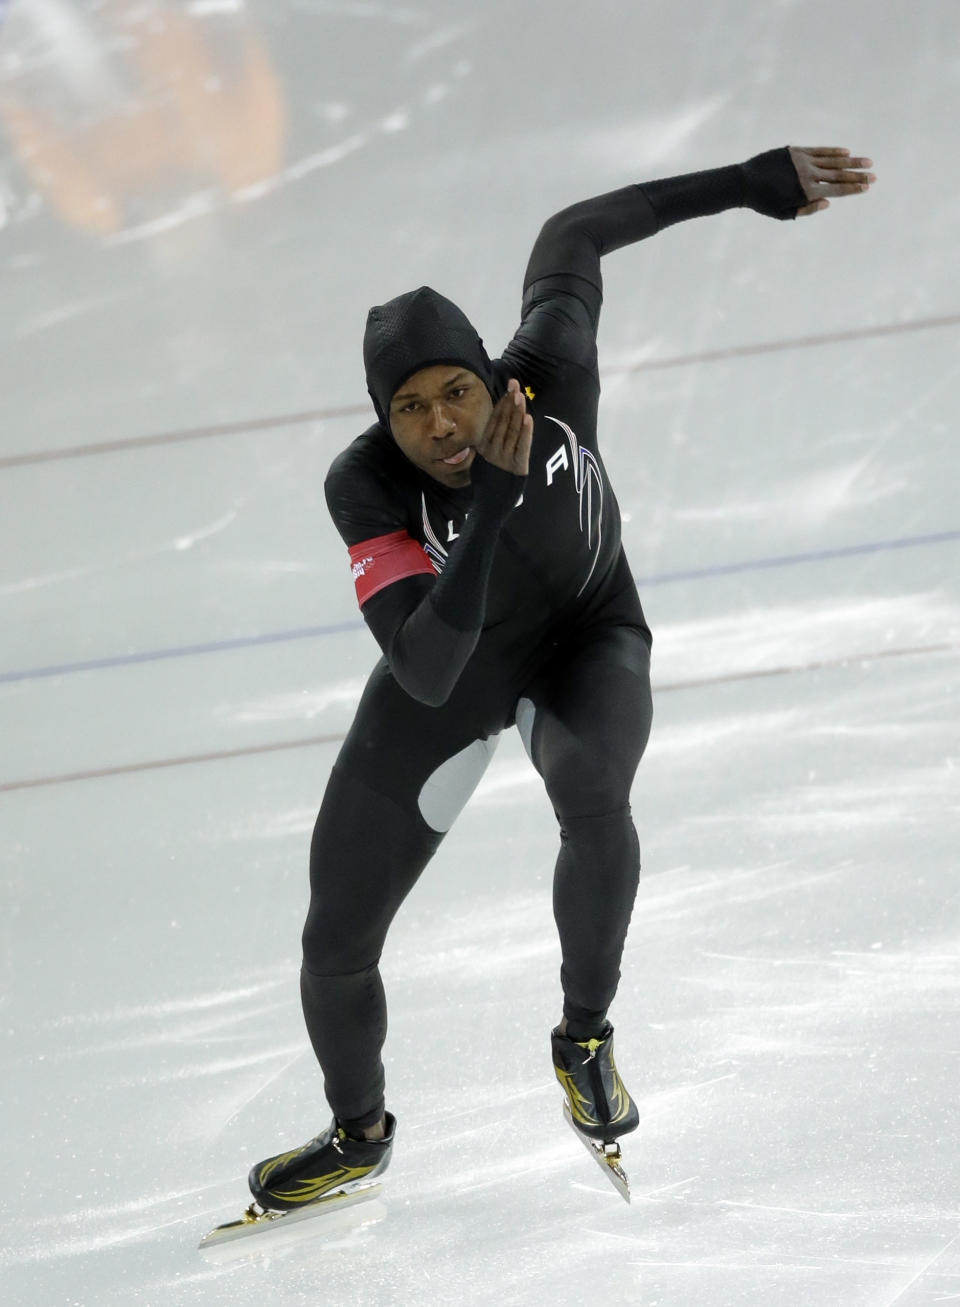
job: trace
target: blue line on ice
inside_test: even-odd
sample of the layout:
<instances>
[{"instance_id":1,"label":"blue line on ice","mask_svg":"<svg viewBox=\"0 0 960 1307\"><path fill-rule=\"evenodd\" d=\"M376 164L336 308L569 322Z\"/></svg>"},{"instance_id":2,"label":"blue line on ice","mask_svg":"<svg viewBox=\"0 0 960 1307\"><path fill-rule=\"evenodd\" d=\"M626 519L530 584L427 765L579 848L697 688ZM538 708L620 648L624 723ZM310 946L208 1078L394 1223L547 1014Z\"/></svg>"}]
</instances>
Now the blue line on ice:
<instances>
[{"instance_id":1,"label":"blue line on ice","mask_svg":"<svg viewBox=\"0 0 960 1307\"><path fill-rule=\"evenodd\" d=\"M34 680L83 672L252 647L261 645L324 637L363 629L363 619L357 618L348 621L162 649L108 656L97 659L23 669L0 673L0 684ZM898 538L795 554L760 558L702 568L659 573L635 578L641 590L658 585L830 560L858 555L948 543L960 540L960 530L951 530L932 534Z\"/></svg>"},{"instance_id":2,"label":"blue line on ice","mask_svg":"<svg viewBox=\"0 0 960 1307\"><path fill-rule=\"evenodd\" d=\"M954 530L927 535L898 538L882 541L744 561L735 563L714 565L706 568L675 571L635 578L639 587L648 587L683 580L698 579L744 572L755 571L864 554L944 543L960 539L960 531Z\"/></svg>"}]
</instances>

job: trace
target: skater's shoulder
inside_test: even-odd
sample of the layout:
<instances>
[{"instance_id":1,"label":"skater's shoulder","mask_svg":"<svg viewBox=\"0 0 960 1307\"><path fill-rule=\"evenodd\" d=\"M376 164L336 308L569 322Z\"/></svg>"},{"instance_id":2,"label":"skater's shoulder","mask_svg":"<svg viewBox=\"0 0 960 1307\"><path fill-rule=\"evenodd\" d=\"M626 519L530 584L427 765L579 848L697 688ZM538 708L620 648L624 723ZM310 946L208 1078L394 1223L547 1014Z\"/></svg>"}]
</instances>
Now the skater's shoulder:
<instances>
[{"instance_id":1,"label":"skater's shoulder","mask_svg":"<svg viewBox=\"0 0 960 1307\"><path fill-rule=\"evenodd\" d=\"M325 485L328 497L332 493L354 495L400 488L406 479L408 468L407 461L389 432L378 421L360 434L333 459L325 479Z\"/></svg>"},{"instance_id":2,"label":"skater's shoulder","mask_svg":"<svg viewBox=\"0 0 960 1307\"><path fill-rule=\"evenodd\" d=\"M390 474L397 457L403 457L391 435L379 422L375 422L355 438L334 457L327 474L327 481L351 474L357 476Z\"/></svg>"},{"instance_id":3,"label":"skater's shoulder","mask_svg":"<svg viewBox=\"0 0 960 1307\"><path fill-rule=\"evenodd\" d=\"M324 488L328 509L341 531L347 527L356 528L361 518L368 533L379 524L385 532L395 528L395 519L406 518L405 505L408 497L409 465L390 434L380 423L375 423L357 437L333 459L325 479Z\"/></svg>"}]
</instances>

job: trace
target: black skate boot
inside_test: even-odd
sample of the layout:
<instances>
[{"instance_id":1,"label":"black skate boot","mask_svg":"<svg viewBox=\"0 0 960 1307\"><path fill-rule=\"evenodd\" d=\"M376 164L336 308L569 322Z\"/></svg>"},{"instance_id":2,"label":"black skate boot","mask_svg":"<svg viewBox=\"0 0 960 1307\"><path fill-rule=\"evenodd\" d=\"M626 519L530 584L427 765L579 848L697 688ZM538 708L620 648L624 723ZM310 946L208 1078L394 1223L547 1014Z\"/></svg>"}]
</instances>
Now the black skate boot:
<instances>
[{"instance_id":1,"label":"black skate boot","mask_svg":"<svg viewBox=\"0 0 960 1307\"><path fill-rule=\"evenodd\" d=\"M600 1037L578 1043L555 1028L551 1037L554 1067L557 1078L566 1095L571 1122L581 1134L608 1143L638 1127L639 1114L617 1071L613 1058L613 1027L607 1022Z\"/></svg>"},{"instance_id":2,"label":"black skate boot","mask_svg":"<svg viewBox=\"0 0 960 1307\"><path fill-rule=\"evenodd\" d=\"M259 1162L250 1171L248 1182L255 1201L264 1209L283 1212L299 1210L333 1193L349 1192L367 1184L386 1170L390 1160L395 1132L395 1117L386 1112L386 1136L379 1140L358 1139L348 1136L335 1119L325 1131L300 1148Z\"/></svg>"}]
</instances>

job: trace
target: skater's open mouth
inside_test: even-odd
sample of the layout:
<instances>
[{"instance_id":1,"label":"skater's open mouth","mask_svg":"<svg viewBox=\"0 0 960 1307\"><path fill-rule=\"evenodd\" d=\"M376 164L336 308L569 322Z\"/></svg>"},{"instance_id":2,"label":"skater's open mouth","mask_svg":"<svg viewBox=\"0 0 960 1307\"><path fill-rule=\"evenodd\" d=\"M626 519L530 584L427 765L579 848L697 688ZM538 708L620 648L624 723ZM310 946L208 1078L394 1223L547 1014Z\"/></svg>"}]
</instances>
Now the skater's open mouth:
<instances>
[{"instance_id":1,"label":"skater's open mouth","mask_svg":"<svg viewBox=\"0 0 960 1307\"><path fill-rule=\"evenodd\" d=\"M439 460L448 465L458 465L464 462L473 450L473 447L467 446L456 454Z\"/></svg>"}]
</instances>

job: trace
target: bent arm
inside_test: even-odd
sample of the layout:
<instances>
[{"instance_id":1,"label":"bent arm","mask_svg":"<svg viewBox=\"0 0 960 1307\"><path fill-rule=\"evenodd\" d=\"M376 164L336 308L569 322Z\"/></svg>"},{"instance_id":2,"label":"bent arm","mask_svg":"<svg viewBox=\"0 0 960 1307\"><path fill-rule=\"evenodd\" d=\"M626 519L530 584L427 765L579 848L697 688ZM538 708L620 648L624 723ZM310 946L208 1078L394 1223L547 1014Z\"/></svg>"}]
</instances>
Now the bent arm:
<instances>
[{"instance_id":1,"label":"bent arm","mask_svg":"<svg viewBox=\"0 0 960 1307\"><path fill-rule=\"evenodd\" d=\"M478 458L474 466L475 501L448 555L443 571L435 581L418 575L385 588L363 605L363 616L379 644L398 683L412 697L434 708L446 703L476 647L483 626L489 578L502 524L521 496L526 478L509 473Z\"/></svg>"},{"instance_id":2,"label":"bent arm","mask_svg":"<svg viewBox=\"0 0 960 1307\"><path fill-rule=\"evenodd\" d=\"M360 606L396 680L411 696L432 707L445 704L474 651L483 628L489 579L502 524L521 498L526 479L533 428L518 381L511 378L480 433L472 433L476 454L471 467L472 505L437 581L426 553L397 520L396 495L373 467L352 476L349 454L336 461L324 485L329 509L350 551Z\"/></svg>"},{"instance_id":3,"label":"bent arm","mask_svg":"<svg viewBox=\"0 0 960 1307\"><path fill-rule=\"evenodd\" d=\"M478 457L473 467L474 498L472 508L448 554L442 574L436 577L424 551L390 515L385 502L357 513L357 487L334 472L326 481L327 502L337 527L349 547L362 614L398 683L412 697L434 708L446 702L476 647L483 626L489 578L502 524L521 496L526 477L509 473Z\"/></svg>"}]
</instances>

